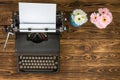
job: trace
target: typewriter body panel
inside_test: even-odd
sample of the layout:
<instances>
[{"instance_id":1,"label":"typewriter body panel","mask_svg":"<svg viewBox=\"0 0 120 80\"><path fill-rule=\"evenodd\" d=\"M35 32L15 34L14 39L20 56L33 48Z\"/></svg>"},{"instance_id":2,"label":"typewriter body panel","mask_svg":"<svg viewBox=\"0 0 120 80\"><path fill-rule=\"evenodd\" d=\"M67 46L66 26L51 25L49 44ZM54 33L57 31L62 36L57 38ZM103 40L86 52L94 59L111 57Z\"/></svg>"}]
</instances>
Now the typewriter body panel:
<instances>
[{"instance_id":1,"label":"typewriter body panel","mask_svg":"<svg viewBox=\"0 0 120 80\"><path fill-rule=\"evenodd\" d=\"M59 51L60 45L59 38L59 34L54 34L52 33L48 34L48 40L46 41L44 41L40 43L35 43L31 41L28 41L26 38L26 37L28 33L16 33L16 47L17 59L18 71L21 72L54 72L59 71L59 58L60 54Z\"/></svg>"},{"instance_id":2,"label":"typewriter body panel","mask_svg":"<svg viewBox=\"0 0 120 80\"><path fill-rule=\"evenodd\" d=\"M17 57L17 62L18 72L55 72L59 71L59 67L60 47L60 32L61 32L67 29L68 28L64 28L64 24L63 26L64 20L63 13L61 12L56 12L56 29L51 29L53 30L57 30L54 32L46 32L50 29L48 28L43 28L44 32L31 32L32 29L27 28L27 32L20 32L20 23L19 10L18 12L14 12L12 18L12 22L11 27L7 29L9 35L9 31L11 33L17 32L15 34L16 36L15 41L15 45ZM6 39L6 42L7 42L8 39ZM41 28L40 30L42 30ZM5 44L6 47L6 43Z\"/></svg>"}]
</instances>

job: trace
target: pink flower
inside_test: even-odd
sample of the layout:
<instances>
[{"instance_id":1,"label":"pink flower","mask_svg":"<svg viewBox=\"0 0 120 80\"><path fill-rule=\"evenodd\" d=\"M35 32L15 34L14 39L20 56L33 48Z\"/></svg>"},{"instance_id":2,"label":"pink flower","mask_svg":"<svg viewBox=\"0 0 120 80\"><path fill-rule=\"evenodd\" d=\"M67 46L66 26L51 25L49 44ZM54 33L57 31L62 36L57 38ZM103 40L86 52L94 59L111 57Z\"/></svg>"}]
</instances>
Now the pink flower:
<instances>
[{"instance_id":1,"label":"pink flower","mask_svg":"<svg viewBox=\"0 0 120 80\"><path fill-rule=\"evenodd\" d=\"M110 24L112 20L111 19L109 15L103 14L105 15L101 15L99 18L99 21L96 22L96 26L100 29L102 29L106 28L108 24Z\"/></svg>"},{"instance_id":2,"label":"pink flower","mask_svg":"<svg viewBox=\"0 0 120 80\"><path fill-rule=\"evenodd\" d=\"M109 11L109 9L105 8L99 8L98 11L101 15L103 14L107 14Z\"/></svg>"},{"instance_id":3,"label":"pink flower","mask_svg":"<svg viewBox=\"0 0 120 80\"><path fill-rule=\"evenodd\" d=\"M112 13L108 10L110 9L104 8L99 8L98 11L98 13L95 13L95 12L90 15L90 19L91 23L95 24L97 28L98 27L100 29L104 29L105 28L111 23L113 18Z\"/></svg>"},{"instance_id":4,"label":"pink flower","mask_svg":"<svg viewBox=\"0 0 120 80\"><path fill-rule=\"evenodd\" d=\"M95 13L92 13L90 17L90 21L95 24L97 22L99 15L100 14L93 12Z\"/></svg>"}]
</instances>

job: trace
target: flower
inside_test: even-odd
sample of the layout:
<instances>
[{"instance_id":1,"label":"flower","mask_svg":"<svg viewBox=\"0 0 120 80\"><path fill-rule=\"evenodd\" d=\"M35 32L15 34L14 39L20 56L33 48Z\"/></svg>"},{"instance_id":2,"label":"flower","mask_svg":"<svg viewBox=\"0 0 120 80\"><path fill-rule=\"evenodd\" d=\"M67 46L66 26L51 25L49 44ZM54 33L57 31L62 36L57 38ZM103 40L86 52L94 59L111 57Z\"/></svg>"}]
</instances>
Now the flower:
<instances>
[{"instance_id":1,"label":"flower","mask_svg":"<svg viewBox=\"0 0 120 80\"><path fill-rule=\"evenodd\" d=\"M75 9L74 11L73 9L73 15L87 15L83 10L79 9Z\"/></svg>"},{"instance_id":2,"label":"flower","mask_svg":"<svg viewBox=\"0 0 120 80\"><path fill-rule=\"evenodd\" d=\"M98 11L100 14L107 14L109 11L109 9L105 8L99 8Z\"/></svg>"},{"instance_id":3,"label":"flower","mask_svg":"<svg viewBox=\"0 0 120 80\"><path fill-rule=\"evenodd\" d=\"M76 24L81 25L85 22L84 19L84 17L83 19L81 15L78 15L74 17L74 20Z\"/></svg>"},{"instance_id":4,"label":"flower","mask_svg":"<svg viewBox=\"0 0 120 80\"><path fill-rule=\"evenodd\" d=\"M92 13L90 17L90 21L95 24L97 22L99 15L99 13L94 13L96 12Z\"/></svg>"},{"instance_id":5,"label":"flower","mask_svg":"<svg viewBox=\"0 0 120 80\"><path fill-rule=\"evenodd\" d=\"M101 15L100 20L101 27L106 28L108 24L112 23L111 22L111 18L107 15L103 14L105 15Z\"/></svg>"},{"instance_id":6,"label":"flower","mask_svg":"<svg viewBox=\"0 0 120 80\"><path fill-rule=\"evenodd\" d=\"M95 24L97 28L98 27L99 29L103 29L107 27L112 21L113 17L112 18L112 13L106 8L99 8L98 11L98 13L95 13L95 12L90 15L90 19L91 23Z\"/></svg>"},{"instance_id":7,"label":"flower","mask_svg":"<svg viewBox=\"0 0 120 80\"><path fill-rule=\"evenodd\" d=\"M70 22L72 25L77 27L87 22L88 18L87 20L87 15L83 10L79 9L75 9L75 11L74 9L70 17ZM74 22L75 25L73 25Z\"/></svg>"}]
</instances>

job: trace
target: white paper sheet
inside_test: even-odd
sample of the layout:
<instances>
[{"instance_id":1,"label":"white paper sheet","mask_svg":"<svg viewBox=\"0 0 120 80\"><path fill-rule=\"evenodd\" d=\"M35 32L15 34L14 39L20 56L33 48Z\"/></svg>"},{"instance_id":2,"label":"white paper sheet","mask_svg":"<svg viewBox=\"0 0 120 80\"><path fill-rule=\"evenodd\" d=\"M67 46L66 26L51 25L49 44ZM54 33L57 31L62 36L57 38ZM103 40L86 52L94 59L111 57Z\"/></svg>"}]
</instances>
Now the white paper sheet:
<instances>
[{"instance_id":1,"label":"white paper sheet","mask_svg":"<svg viewBox=\"0 0 120 80\"><path fill-rule=\"evenodd\" d=\"M41 28L40 29L44 28L48 28L49 29L49 28L56 29L56 4L39 3L28 3L20 2L19 5L19 12L20 26L19 25L20 29L26 28L25 29L31 28L31 31L27 30L20 30L20 32L56 32L56 30L48 30L49 31L43 30L35 30L33 29L37 29Z\"/></svg>"}]
</instances>

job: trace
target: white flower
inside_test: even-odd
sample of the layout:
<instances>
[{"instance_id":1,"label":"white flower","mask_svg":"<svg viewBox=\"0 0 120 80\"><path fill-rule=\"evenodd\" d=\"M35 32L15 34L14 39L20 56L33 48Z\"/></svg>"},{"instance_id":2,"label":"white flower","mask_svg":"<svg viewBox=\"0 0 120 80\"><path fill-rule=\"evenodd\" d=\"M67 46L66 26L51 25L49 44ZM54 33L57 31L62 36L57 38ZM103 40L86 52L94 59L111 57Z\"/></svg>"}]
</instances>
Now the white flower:
<instances>
[{"instance_id":1,"label":"white flower","mask_svg":"<svg viewBox=\"0 0 120 80\"><path fill-rule=\"evenodd\" d=\"M72 20L76 23L74 24L81 25L87 22L88 21L87 16L87 15L84 11L80 9L75 9L77 10L73 10L73 13L71 15Z\"/></svg>"},{"instance_id":2,"label":"white flower","mask_svg":"<svg viewBox=\"0 0 120 80\"><path fill-rule=\"evenodd\" d=\"M78 25L81 25L87 22L88 19L87 18L85 15L77 15L73 17L74 22Z\"/></svg>"},{"instance_id":3,"label":"white flower","mask_svg":"<svg viewBox=\"0 0 120 80\"><path fill-rule=\"evenodd\" d=\"M87 15L83 10L79 9L75 9L74 11L73 9L73 15Z\"/></svg>"},{"instance_id":4,"label":"white flower","mask_svg":"<svg viewBox=\"0 0 120 80\"><path fill-rule=\"evenodd\" d=\"M78 25L80 25L84 23L84 20L81 15L76 15L74 18L74 22Z\"/></svg>"}]
</instances>

